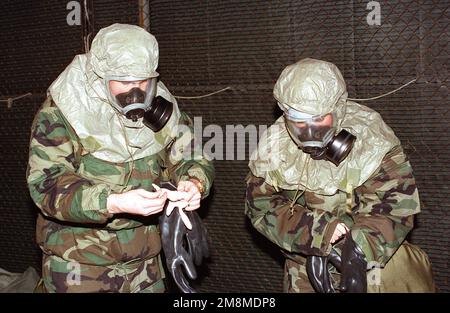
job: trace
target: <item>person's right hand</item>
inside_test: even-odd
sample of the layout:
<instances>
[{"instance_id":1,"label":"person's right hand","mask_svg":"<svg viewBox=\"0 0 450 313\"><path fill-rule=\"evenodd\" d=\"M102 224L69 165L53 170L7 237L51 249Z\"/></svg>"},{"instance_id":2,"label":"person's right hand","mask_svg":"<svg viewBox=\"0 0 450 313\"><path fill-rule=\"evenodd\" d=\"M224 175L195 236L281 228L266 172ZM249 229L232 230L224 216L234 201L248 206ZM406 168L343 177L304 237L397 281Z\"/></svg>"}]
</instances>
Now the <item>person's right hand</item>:
<instances>
[{"instance_id":1,"label":"person's right hand","mask_svg":"<svg viewBox=\"0 0 450 313\"><path fill-rule=\"evenodd\" d=\"M340 239L346 234L350 231L349 230L347 226L343 223L339 223L336 227L334 232L330 241L332 244L339 240Z\"/></svg>"},{"instance_id":2,"label":"person's right hand","mask_svg":"<svg viewBox=\"0 0 450 313\"><path fill-rule=\"evenodd\" d=\"M341 257L341 270L340 291L348 293L367 293L367 262L364 253L358 245L353 240L351 233L347 233L344 244L342 248Z\"/></svg>"},{"instance_id":3,"label":"person's right hand","mask_svg":"<svg viewBox=\"0 0 450 313\"><path fill-rule=\"evenodd\" d=\"M107 208L108 212L113 214L122 213L126 213L147 216L161 212L163 209L168 195L162 190L154 192L150 192L143 189L136 189L120 194L110 194L107 199Z\"/></svg>"}]
</instances>

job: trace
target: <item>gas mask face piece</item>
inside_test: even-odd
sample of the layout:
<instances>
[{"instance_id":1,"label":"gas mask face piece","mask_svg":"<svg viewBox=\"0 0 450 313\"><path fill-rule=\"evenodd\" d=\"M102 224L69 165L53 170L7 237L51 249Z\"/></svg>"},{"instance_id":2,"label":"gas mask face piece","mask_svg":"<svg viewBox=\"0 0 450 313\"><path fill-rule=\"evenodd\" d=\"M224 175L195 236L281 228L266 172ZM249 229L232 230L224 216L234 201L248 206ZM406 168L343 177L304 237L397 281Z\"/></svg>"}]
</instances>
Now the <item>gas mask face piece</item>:
<instances>
[{"instance_id":1,"label":"gas mask face piece","mask_svg":"<svg viewBox=\"0 0 450 313\"><path fill-rule=\"evenodd\" d=\"M145 104L146 93L139 88L135 87L127 92L121 93L116 96L117 103L121 106L123 112L128 119L135 121L143 116L143 114L145 111L145 107L144 102Z\"/></svg>"},{"instance_id":2,"label":"gas mask face piece","mask_svg":"<svg viewBox=\"0 0 450 313\"><path fill-rule=\"evenodd\" d=\"M311 158L318 160L325 159L331 162L337 166L346 158L350 151L356 138L346 130L341 130L335 137L336 127L336 116L332 113L314 116L291 108L284 112L284 116L286 127L292 139L303 152L310 154Z\"/></svg>"},{"instance_id":3,"label":"gas mask face piece","mask_svg":"<svg viewBox=\"0 0 450 313\"><path fill-rule=\"evenodd\" d=\"M155 132L163 128L172 114L173 110L173 104L160 96L156 97L157 85L157 78L150 78L146 79L134 77L110 77L106 80L108 91L108 98L113 107L127 118L134 122L143 117L143 123Z\"/></svg>"}]
</instances>

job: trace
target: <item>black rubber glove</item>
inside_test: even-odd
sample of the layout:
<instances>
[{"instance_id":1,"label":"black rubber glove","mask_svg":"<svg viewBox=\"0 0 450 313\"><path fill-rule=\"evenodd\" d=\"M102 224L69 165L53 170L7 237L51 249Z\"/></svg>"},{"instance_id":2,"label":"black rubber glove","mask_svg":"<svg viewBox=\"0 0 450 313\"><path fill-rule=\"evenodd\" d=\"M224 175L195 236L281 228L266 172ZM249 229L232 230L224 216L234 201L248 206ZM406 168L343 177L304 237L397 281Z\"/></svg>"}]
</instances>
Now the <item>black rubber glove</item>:
<instances>
[{"instance_id":1,"label":"black rubber glove","mask_svg":"<svg viewBox=\"0 0 450 313\"><path fill-rule=\"evenodd\" d=\"M184 245L184 240L188 231L183 222L177 209L174 209L170 216L166 216L165 211L161 216L159 222L160 226L162 246L166 260L166 264L175 282L183 293L195 293L196 291L190 286L188 281L185 276L184 271L190 279L196 279L197 275L193 260L193 256L189 254Z\"/></svg>"},{"instance_id":2,"label":"black rubber glove","mask_svg":"<svg viewBox=\"0 0 450 313\"><path fill-rule=\"evenodd\" d=\"M341 258L337 252L333 248L328 256L308 256L306 262L306 269L308 277L315 291L319 293L334 293L336 292L332 284L331 275L328 268L328 264L331 263L340 271L341 267Z\"/></svg>"},{"instance_id":3,"label":"black rubber glove","mask_svg":"<svg viewBox=\"0 0 450 313\"><path fill-rule=\"evenodd\" d=\"M352 293L367 293L367 261L365 260L365 256L361 249L357 246L352 237L350 231L346 236L341 255L342 264L341 267L341 279L340 288L341 292Z\"/></svg>"},{"instance_id":4,"label":"black rubber glove","mask_svg":"<svg viewBox=\"0 0 450 313\"><path fill-rule=\"evenodd\" d=\"M192 210L185 212L192 224L192 230L187 231L186 235L188 246L189 252L194 262L197 266L201 265L203 259L209 257L209 250L208 237L207 230L198 214Z\"/></svg>"},{"instance_id":5,"label":"black rubber glove","mask_svg":"<svg viewBox=\"0 0 450 313\"><path fill-rule=\"evenodd\" d=\"M175 282L182 292L187 293L195 293L196 291L190 286L188 281L184 274L185 271L187 275L192 280L197 279L197 273L194 264L198 266L202 263L203 258L209 257L209 248L208 243L207 230L198 214L193 211L184 211L191 222L192 226L192 230L188 230L183 222L177 209L174 209L170 216L166 216L165 211L160 218L160 225L162 245L166 260L167 266L173 277ZM161 183L161 187L176 191L176 187L170 183Z\"/></svg>"}]
</instances>

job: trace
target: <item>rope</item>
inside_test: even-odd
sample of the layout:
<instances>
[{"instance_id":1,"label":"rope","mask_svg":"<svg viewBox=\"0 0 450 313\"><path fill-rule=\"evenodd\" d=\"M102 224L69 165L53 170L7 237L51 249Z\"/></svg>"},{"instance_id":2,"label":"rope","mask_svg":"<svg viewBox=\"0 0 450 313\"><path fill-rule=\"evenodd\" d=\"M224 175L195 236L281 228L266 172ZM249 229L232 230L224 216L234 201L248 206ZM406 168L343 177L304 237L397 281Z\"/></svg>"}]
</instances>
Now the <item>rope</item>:
<instances>
[{"instance_id":1,"label":"rope","mask_svg":"<svg viewBox=\"0 0 450 313\"><path fill-rule=\"evenodd\" d=\"M296 192L292 201L290 205L290 215L292 216L294 213L294 207L299 198L305 193L308 183L309 178L308 169L307 169L309 162L310 158L309 156L306 160L305 164L302 168L302 170L300 176L300 180L303 175L303 173L306 167L306 179L305 188L299 195L298 192L299 192L301 183L299 181ZM301 154L298 154L297 159L299 158Z\"/></svg>"},{"instance_id":2,"label":"rope","mask_svg":"<svg viewBox=\"0 0 450 313\"><path fill-rule=\"evenodd\" d=\"M366 101L378 99L394 93L404 88L410 84L416 81L418 79L416 78L407 83L394 90L384 94L377 96L369 98L361 98L363 99L357 98L347 98L348 100L355 101Z\"/></svg>"},{"instance_id":3,"label":"rope","mask_svg":"<svg viewBox=\"0 0 450 313\"><path fill-rule=\"evenodd\" d=\"M9 108L13 107L12 106L13 101L29 96L32 96L32 93L28 93L21 95L14 98L10 97L6 99L0 99L0 102L7 102L8 109Z\"/></svg>"},{"instance_id":4,"label":"rope","mask_svg":"<svg viewBox=\"0 0 450 313\"><path fill-rule=\"evenodd\" d=\"M129 167L129 172L127 176L125 177L124 188L126 188L128 184L134 170L134 161L135 163L134 157L134 153L132 153L129 147L131 146L127 135L125 125L124 125L120 115L117 111L116 114L116 115L119 120L126 144L126 148L128 153L129 153L131 160ZM125 170L125 164L124 166L124 172Z\"/></svg>"},{"instance_id":5,"label":"rope","mask_svg":"<svg viewBox=\"0 0 450 313\"><path fill-rule=\"evenodd\" d=\"M406 87L411 84L417 80L417 78L414 79L396 89L381 95L369 98L347 98L348 100L355 101L366 101L378 99L387 96L396 92ZM233 89L229 86L227 87L214 92L203 95L197 96L174 96L175 98L180 99L198 99L208 97L222 92Z\"/></svg>"},{"instance_id":6,"label":"rope","mask_svg":"<svg viewBox=\"0 0 450 313\"><path fill-rule=\"evenodd\" d=\"M180 99L198 99L208 97L213 95L216 94L220 93L227 90L231 90L232 89L229 85L228 87L222 89L211 93L199 96L174 96L175 98Z\"/></svg>"}]
</instances>

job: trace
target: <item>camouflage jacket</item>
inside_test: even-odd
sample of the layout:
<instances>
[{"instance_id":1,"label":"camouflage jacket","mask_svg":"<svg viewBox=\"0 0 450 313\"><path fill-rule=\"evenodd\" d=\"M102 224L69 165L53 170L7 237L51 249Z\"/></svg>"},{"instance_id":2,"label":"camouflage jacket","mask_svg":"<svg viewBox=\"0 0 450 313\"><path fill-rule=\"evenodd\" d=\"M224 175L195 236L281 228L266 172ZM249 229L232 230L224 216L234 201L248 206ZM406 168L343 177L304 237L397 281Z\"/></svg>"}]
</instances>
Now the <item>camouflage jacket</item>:
<instances>
[{"instance_id":1,"label":"camouflage jacket","mask_svg":"<svg viewBox=\"0 0 450 313\"><path fill-rule=\"evenodd\" d=\"M211 162L198 156L194 159L182 159L174 165L170 160L171 147L182 142L176 137L162 152L126 163L113 163L98 159L84 151L75 132L50 97L45 102L37 114L32 125L27 180L31 197L41 211L37 221L37 242L45 253L87 264L108 265L139 259L146 259L160 252L160 240L157 228L157 216L144 217L124 214L113 215L107 212L106 201L109 194L123 192L132 189L142 188L152 191L152 183L168 180L176 182L194 177L202 182L204 189L204 197L208 195L215 171ZM182 112L179 123L187 126L193 131L191 119Z\"/></svg>"},{"instance_id":2,"label":"camouflage jacket","mask_svg":"<svg viewBox=\"0 0 450 313\"><path fill-rule=\"evenodd\" d=\"M408 233L413 228L413 215L420 211L419 197L411 167L401 147L397 145L384 158L378 170L362 185L352 190L351 195L341 190L331 196L326 196L307 191L298 193L302 196L295 202L295 190L277 190L272 186L266 183L263 178L257 177L250 173L247 177L247 186L245 211L255 228L274 243L281 247L287 256L295 259L295 255L327 255L332 247L330 240L337 224L343 221L351 230L352 236L358 245L364 252L368 262L374 262L383 267L404 240Z\"/></svg>"}]
</instances>

